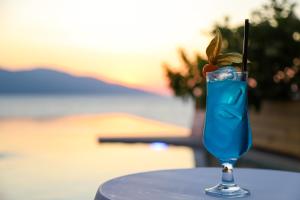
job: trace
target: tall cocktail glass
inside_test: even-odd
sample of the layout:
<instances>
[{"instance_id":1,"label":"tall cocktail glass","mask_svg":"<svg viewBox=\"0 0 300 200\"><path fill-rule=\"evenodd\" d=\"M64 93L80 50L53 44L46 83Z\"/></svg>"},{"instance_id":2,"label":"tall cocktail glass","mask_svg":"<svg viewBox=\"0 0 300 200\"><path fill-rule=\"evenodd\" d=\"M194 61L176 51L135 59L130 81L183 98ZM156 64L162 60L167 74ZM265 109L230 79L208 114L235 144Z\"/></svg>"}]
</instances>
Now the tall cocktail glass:
<instances>
[{"instance_id":1,"label":"tall cocktail glass","mask_svg":"<svg viewBox=\"0 0 300 200\"><path fill-rule=\"evenodd\" d=\"M234 182L233 171L233 166L236 162L238 158L248 151L252 144L251 128L250 128L247 105L247 72L238 72L232 67L226 67L207 74L207 102L203 140L205 148L220 161L223 167L222 174L222 179L220 183L213 187L205 189L206 194L214 196L226 198L243 197L249 195L249 191L240 187Z\"/></svg>"}]
</instances>

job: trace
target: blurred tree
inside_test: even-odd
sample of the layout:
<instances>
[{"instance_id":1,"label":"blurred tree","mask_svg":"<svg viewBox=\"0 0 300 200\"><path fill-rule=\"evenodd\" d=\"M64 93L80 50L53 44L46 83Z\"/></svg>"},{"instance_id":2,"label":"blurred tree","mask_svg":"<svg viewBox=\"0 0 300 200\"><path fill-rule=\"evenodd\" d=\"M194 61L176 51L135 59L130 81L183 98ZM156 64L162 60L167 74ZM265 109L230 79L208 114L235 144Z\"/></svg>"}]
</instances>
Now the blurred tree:
<instances>
[{"instance_id":1,"label":"blurred tree","mask_svg":"<svg viewBox=\"0 0 300 200\"><path fill-rule=\"evenodd\" d=\"M296 4L285 0L270 0L270 2L252 13L249 40L249 59L251 63L249 67L249 102L255 105L259 108L261 98L276 100L282 100L299 99L300 85L300 19L296 16L295 11ZM229 52L236 51L241 52L243 39L243 26L239 26L235 28L230 28L229 23L229 18L227 17L222 25L215 25L221 30L225 43L224 49Z\"/></svg>"},{"instance_id":2,"label":"blurred tree","mask_svg":"<svg viewBox=\"0 0 300 200\"><path fill-rule=\"evenodd\" d=\"M262 98L278 100L300 99L300 19L295 15L295 11L296 4L285 0L270 0L270 2L252 13L249 40L249 59L251 62L249 66L249 106L253 105L259 111ZM174 71L166 64L164 65L169 81L170 87L176 96L186 99L191 96L194 101L196 110L205 107L206 87L205 80L201 77L202 68L208 62L198 54L192 59L188 59L184 50L180 49L180 57L184 66L184 71ZM223 38L223 46L224 52L242 52L243 40L243 25L232 28L230 26L230 19L226 16L224 22L215 26L213 30L217 28L221 31Z\"/></svg>"},{"instance_id":3,"label":"blurred tree","mask_svg":"<svg viewBox=\"0 0 300 200\"><path fill-rule=\"evenodd\" d=\"M179 53L183 66L183 70L179 71L175 71L171 69L168 64L164 64L164 68L167 74L169 81L169 86L173 91L175 96L180 97L184 100L188 100L191 96L195 103L195 109L197 110L201 108L205 108L206 101L206 84L205 80L201 75L202 70L203 66L208 62L198 54L196 54L194 59L187 58L187 55L183 49L179 49Z\"/></svg>"}]
</instances>

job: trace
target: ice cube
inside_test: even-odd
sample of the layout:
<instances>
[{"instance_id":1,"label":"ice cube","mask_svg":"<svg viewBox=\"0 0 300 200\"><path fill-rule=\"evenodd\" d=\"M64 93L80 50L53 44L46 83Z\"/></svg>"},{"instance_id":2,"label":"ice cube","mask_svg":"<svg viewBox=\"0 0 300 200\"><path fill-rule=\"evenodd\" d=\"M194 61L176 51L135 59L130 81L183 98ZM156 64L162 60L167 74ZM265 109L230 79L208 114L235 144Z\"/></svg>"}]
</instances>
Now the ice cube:
<instances>
[{"instance_id":1,"label":"ice cube","mask_svg":"<svg viewBox=\"0 0 300 200\"><path fill-rule=\"evenodd\" d=\"M236 68L231 66L226 66L228 67L222 67L215 71L208 73L207 77L207 81L212 82L216 81L229 80L238 80L239 76L236 72L237 72Z\"/></svg>"}]
</instances>

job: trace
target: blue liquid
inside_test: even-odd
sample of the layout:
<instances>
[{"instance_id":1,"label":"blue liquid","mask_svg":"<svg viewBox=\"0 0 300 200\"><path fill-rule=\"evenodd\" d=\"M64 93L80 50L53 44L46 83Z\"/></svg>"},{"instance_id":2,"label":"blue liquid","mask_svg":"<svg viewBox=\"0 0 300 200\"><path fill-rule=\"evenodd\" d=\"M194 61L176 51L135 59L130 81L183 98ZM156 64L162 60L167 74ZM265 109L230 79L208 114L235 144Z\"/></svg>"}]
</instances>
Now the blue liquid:
<instances>
[{"instance_id":1,"label":"blue liquid","mask_svg":"<svg viewBox=\"0 0 300 200\"><path fill-rule=\"evenodd\" d=\"M235 80L222 80L224 81L207 82L207 104L203 139L206 149L218 159L225 162L238 158L243 154L248 151L251 146L252 142L251 129L249 123L247 108L247 82Z\"/></svg>"}]
</instances>

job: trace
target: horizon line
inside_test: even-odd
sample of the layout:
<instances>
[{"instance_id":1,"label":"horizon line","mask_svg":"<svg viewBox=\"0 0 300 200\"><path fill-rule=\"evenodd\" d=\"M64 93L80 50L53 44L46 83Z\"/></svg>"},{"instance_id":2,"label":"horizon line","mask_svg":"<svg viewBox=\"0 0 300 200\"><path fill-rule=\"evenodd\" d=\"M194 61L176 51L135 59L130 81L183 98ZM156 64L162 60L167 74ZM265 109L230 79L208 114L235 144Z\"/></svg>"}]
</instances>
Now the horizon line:
<instances>
[{"instance_id":1,"label":"horizon line","mask_svg":"<svg viewBox=\"0 0 300 200\"><path fill-rule=\"evenodd\" d=\"M154 88L142 86L134 84L125 83L121 81L115 80L110 79L102 75L99 75L95 76L90 73L92 72L82 73L75 73L68 70L62 69L59 68L62 66L56 65L47 65L43 64L41 65L29 66L23 65L24 68L20 69L10 69L10 67L0 65L0 70L6 70L4 71L14 72L31 71L41 69L54 71L67 74L75 77L82 78L91 78L96 79L96 80L105 82L105 83L118 85L129 88L134 89L135 89L161 96L172 96L170 89L166 90L164 88L158 89L160 88Z\"/></svg>"}]
</instances>

